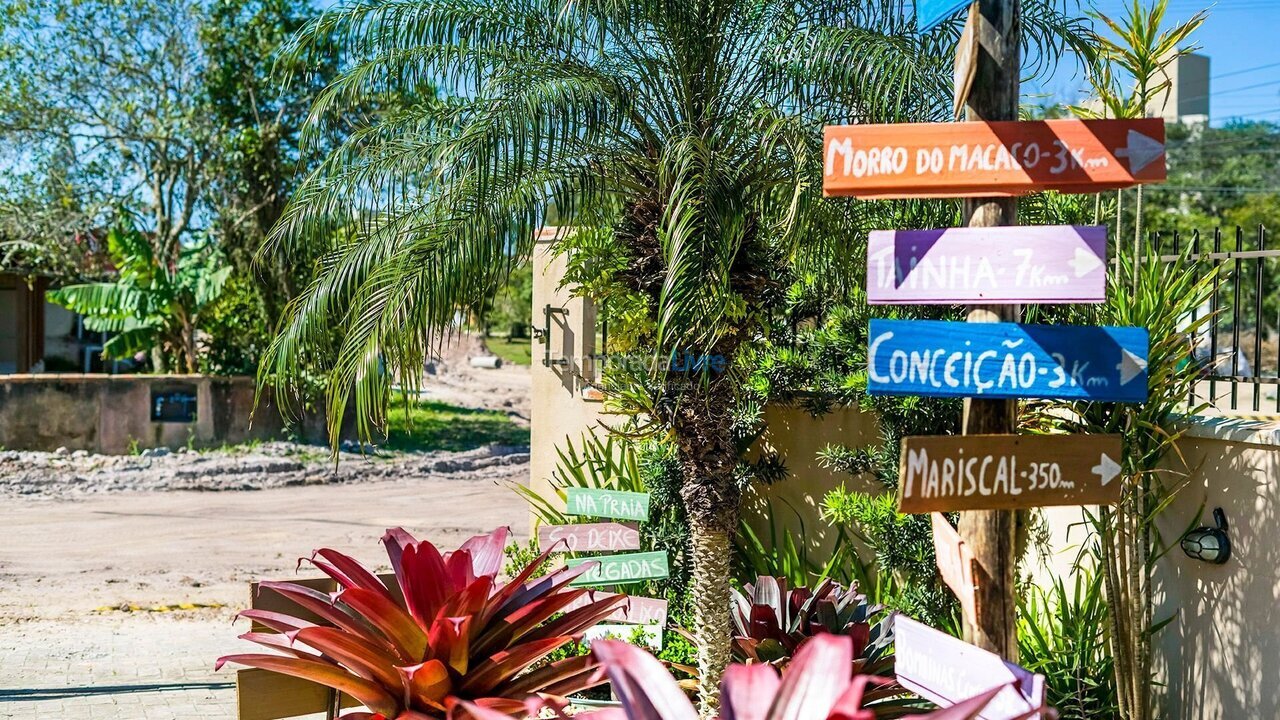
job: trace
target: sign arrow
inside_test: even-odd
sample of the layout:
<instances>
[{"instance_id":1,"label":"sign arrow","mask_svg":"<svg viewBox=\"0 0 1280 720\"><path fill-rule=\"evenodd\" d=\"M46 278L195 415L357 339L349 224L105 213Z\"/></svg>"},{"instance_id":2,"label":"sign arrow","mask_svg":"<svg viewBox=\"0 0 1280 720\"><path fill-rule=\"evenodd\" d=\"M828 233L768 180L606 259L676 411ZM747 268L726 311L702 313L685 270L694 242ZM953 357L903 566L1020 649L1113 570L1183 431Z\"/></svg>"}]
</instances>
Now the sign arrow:
<instances>
[{"instance_id":1,"label":"sign arrow","mask_svg":"<svg viewBox=\"0 0 1280 720\"><path fill-rule=\"evenodd\" d=\"M1147 368L1147 361L1124 348L1120 348L1121 352L1121 362L1115 366L1120 374L1120 379L1121 385L1125 385L1144 372Z\"/></svg>"},{"instance_id":2,"label":"sign arrow","mask_svg":"<svg viewBox=\"0 0 1280 720\"><path fill-rule=\"evenodd\" d=\"M1091 251L1086 248L1076 248L1074 257L1068 262L1073 269L1076 278L1080 278L1102 266L1103 262Z\"/></svg>"},{"instance_id":3,"label":"sign arrow","mask_svg":"<svg viewBox=\"0 0 1280 720\"><path fill-rule=\"evenodd\" d=\"M1127 157L1129 161L1130 172L1136 174L1165 154L1165 145L1161 142L1147 136L1135 130L1129 130L1127 137L1127 147L1117 149L1115 153L1116 158Z\"/></svg>"},{"instance_id":4,"label":"sign arrow","mask_svg":"<svg viewBox=\"0 0 1280 720\"><path fill-rule=\"evenodd\" d=\"M1092 473L1099 476L1104 487L1120 473L1120 466L1104 452L1100 456L1100 463L1092 468Z\"/></svg>"}]
</instances>

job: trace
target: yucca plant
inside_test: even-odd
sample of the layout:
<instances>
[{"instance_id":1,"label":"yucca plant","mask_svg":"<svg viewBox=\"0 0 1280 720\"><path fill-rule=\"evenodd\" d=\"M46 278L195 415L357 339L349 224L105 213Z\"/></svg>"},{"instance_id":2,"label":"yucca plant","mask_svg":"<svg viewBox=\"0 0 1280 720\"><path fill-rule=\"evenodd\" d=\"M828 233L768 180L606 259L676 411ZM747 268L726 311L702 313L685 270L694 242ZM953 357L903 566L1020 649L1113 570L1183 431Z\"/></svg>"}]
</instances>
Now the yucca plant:
<instances>
[{"instance_id":1,"label":"yucca plant","mask_svg":"<svg viewBox=\"0 0 1280 720\"><path fill-rule=\"evenodd\" d=\"M802 587L789 588L786 579L762 576L741 591L734 590L733 621L734 625L733 658L740 662L766 663L781 667L790 663L801 644L811 637L823 633L847 636L852 640L855 672L881 673L892 669L892 657L884 654L892 642L892 616L883 613L883 608L870 604L867 597L828 579L812 590ZM875 616L884 614L878 621Z\"/></svg>"},{"instance_id":2,"label":"yucca plant","mask_svg":"<svg viewBox=\"0 0 1280 720\"><path fill-rule=\"evenodd\" d=\"M429 542L416 540L402 528L393 528L382 537L397 582L390 586L349 556L331 549L318 549L309 561L336 582L339 589L330 595L290 582L260 583L326 621L324 626L278 612L251 609L240 613L280 634L250 632L240 636L280 654L237 654L218 659L217 668L229 662L295 676L339 690L363 704L367 710L343 716L365 720L416 720L468 716L460 701L506 716L524 714L527 701L542 695L563 696L597 685L604 679L590 656L572 657L531 668L609 614L624 599L616 596L564 612L589 591L567 586L591 564L572 569L562 568L538 579L532 576L550 555L546 552L505 583L499 579L508 532L504 529L469 539L457 551L441 553Z\"/></svg>"},{"instance_id":3,"label":"yucca plant","mask_svg":"<svg viewBox=\"0 0 1280 720\"><path fill-rule=\"evenodd\" d=\"M778 670L769 664L732 665L725 671L721 688L721 718L731 720L873 720L878 717L873 707L865 707L869 689L890 682L887 678L852 673L853 643L848 637L826 634L813 637L802 646L790 668L779 676ZM660 662L639 648L618 641L599 641L593 645L593 653L604 666L622 707L576 716L590 720L610 720L621 717L630 720L698 720L697 712ZM946 709L904 716L902 720L967 720L976 716L1004 686L999 686ZM497 716L480 709L478 720L497 720Z\"/></svg>"}]
</instances>

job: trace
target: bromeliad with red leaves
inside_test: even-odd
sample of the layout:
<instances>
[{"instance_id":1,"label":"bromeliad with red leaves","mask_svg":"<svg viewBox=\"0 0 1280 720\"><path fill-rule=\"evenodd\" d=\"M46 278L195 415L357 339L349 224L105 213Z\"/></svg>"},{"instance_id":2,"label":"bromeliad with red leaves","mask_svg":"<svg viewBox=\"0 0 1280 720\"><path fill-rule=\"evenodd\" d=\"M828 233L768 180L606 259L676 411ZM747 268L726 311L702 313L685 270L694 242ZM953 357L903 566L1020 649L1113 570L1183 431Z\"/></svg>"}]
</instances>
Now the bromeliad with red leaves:
<instances>
[{"instance_id":1,"label":"bromeliad with red leaves","mask_svg":"<svg viewBox=\"0 0 1280 720\"><path fill-rule=\"evenodd\" d=\"M721 687L720 719L727 720L876 720L875 709L863 706L868 689L890 681L876 676L853 674L853 639L843 635L819 634L804 642L784 673L769 664L732 665L726 670ZM577 720L698 720L698 713L660 662L647 652L625 643L614 641L596 641L592 651L606 669L620 707L575 716ZM1004 686L1000 686L945 709L905 716L901 720L973 720ZM496 716L477 708L476 720L499 720ZM1051 715L1052 711L1046 709L1035 714Z\"/></svg>"},{"instance_id":2,"label":"bromeliad with red leaves","mask_svg":"<svg viewBox=\"0 0 1280 720\"><path fill-rule=\"evenodd\" d=\"M239 614L279 633L246 633L240 637L271 649L277 654L240 654L219 658L217 666L230 662L295 676L339 690L365 706L364 710L342 716L350 720L419 720L468 717L475 708L505 716L525 715L529 703L546 696L561 697L602 683L604 674L589 655L542 663L552 653L612 612L626 597L615 596L564 612L588 593L568 584L595 565L558 569L543 577L533 577L550 555L546 552L506 583L499 580L508 533L505 529L470 539L456 551L443 553L396 527L382 537L396 581L388 585L352 558L332 549L317 550L309 561L335 581L339 590L329 595L291 582L260 583L324 620L321 625L278 612L250 609Z\"/></svg>"}]
</instances>

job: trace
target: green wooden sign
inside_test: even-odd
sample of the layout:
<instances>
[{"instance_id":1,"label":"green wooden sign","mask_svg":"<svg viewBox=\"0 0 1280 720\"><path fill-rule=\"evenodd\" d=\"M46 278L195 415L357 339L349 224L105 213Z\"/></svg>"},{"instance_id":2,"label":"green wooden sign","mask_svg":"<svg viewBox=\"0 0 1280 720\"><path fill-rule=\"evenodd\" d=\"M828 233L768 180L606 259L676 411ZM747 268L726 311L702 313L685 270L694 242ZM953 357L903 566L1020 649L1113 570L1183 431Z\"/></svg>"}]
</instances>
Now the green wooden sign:
<instances>
[{"instance_id":1,"label":"green wooden sign","mask_svg":"<svg viewBox=\"0 0 1280 720\"><path fill-rule=\"evenodd\" d=\"M566 488L567 513L573 515L643 521L647 521L648 517L649 494L623 491L581 488Z\"/></svg>"},{"instance_id":2,"label":"green wooden sign","mask_svg":"<svg viewBox=\"0 0 1280 720\"><path fill-rule=\"evenodd\" d=\"M600 563L595 569L586 572L571 582L571 586L591 586L623 584L636 581L667 578L669 573L668 560L665 551L623 554L566 560L566 566L572 568L590 562Z\"/></svg>"}]
</instances>

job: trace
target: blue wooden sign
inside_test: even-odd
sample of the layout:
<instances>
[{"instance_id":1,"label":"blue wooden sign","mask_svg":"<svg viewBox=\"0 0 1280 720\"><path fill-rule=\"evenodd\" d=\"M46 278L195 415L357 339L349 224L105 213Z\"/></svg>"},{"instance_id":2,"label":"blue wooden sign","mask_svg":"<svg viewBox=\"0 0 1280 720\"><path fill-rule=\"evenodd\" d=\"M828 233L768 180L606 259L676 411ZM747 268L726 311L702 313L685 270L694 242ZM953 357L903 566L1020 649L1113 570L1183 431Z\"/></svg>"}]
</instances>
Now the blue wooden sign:
<instances>
[{"instance_id":1,"label":"blue wooden sign","mask_svg":"<svg viewBox=\"0 0 1280 720\"><path fill-rule=\"evenodd\" d=\"M872 319L868 355L869 394L1006 399L1027 398L1069 399L1143 403L1147 397L1148 332L1136 327L1093 327Z\"/></svg>"},{"instance_id":2,"label":"blue wooden sign","mask_svg":"<svg viewBox=\"0 0 1280 720\"><path fill-rule=\"evenodd\" d=\"M922 33L927 32L935 27L962 8L970 5L970 0L916 0L916 9L918 30Z\"/></svg>"}]
</instances>

